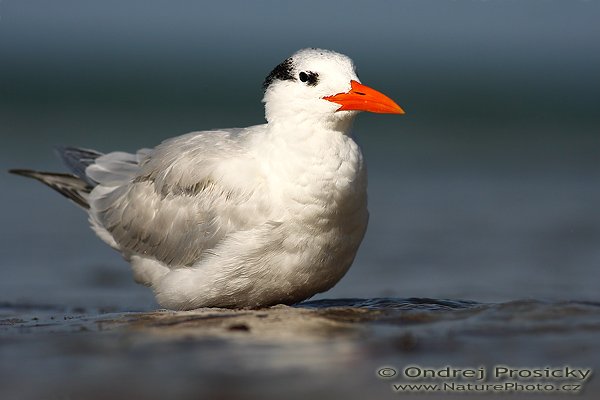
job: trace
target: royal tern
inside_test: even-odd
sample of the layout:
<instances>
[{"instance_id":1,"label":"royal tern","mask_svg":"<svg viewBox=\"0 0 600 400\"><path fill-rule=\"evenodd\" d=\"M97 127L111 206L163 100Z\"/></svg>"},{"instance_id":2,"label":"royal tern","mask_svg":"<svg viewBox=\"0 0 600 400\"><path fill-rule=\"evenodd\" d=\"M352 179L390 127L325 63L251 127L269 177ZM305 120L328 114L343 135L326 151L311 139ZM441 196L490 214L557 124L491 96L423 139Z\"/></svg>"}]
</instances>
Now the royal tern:
<instances>
[{"instance_id":1,"label":"royal tern","mask_svg":"<svg viewBox=\"0 0 600 400\"><path fill-rule=\"evenodd\" d=\"M266 124L242 128L194 132L167 140L153 149L143 149L134 154L115 152L106 154L78 148L61 148L57 151L72 173L66 174L19 170L10 171L36 179L56 190L87 211L92 229L102 240L122 254L131 264L136 281L152 288L160 306L171 309L185 310L203 307L253 308L296 303L331 288L342 278L352 264L367 227L367 174L361 150L350 135L351 122L360 111L403 114L403 110L390 98L360 83L350 57L328 50L305 49L297 52L273 69L264 82L264 96Z\"/></svg>"}]
</instances>

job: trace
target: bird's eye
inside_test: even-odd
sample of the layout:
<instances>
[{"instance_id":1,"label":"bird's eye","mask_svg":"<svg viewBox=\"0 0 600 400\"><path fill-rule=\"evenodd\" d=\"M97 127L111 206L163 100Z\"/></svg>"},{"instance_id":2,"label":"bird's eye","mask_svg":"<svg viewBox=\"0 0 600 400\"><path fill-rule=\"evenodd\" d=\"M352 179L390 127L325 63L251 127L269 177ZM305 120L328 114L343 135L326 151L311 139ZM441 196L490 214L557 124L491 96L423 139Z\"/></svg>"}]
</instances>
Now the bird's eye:
<instances>
[{"instance_id":1,"label":"bird's eye","mask_svg":"<svg viewBox=\"0 0 600 400\"><path fill-rule=\"evenodd\" d=\"M310 86L315 86L318 84L318 80L319 74L315 72L309 71L305 71L307 72L301 71L298 75L299 80L304 83L305 83Z\"/></svg>"}]
</instances>

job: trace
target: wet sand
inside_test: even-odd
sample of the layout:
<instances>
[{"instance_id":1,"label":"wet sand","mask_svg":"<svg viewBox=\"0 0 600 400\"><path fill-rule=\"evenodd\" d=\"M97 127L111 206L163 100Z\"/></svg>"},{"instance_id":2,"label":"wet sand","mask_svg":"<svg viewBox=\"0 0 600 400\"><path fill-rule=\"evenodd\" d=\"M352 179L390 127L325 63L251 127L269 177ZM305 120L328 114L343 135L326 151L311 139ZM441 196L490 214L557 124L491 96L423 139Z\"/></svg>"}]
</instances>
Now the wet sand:
<instances>
[{"instance_id":1,"label":"wet sand","mask_svg":"<svg viewBox=\"0 0 600 400\"><path fill-rule=\"evenodd\" d=\"M547 302L528 300L491 304L451 300L379 298L311 301L294 307L280 306L258 310L201 309L187 312L158 311L150 312L108 312L104 310L11 303L0 304L0 393L2 399L110 399L140 398L151 399L322 398L375 399L413 396L409 392L396 393L392 384L420 382L401 376L407 366L438 369L443 367L484 369L490 373L497 364L523 368L599 368L600 364L600 302ZM600 384L593 375L582 383L583 390L577 394L555 391L552 398L599 398ZM412 394L419 398L464 398L465 392L443 393L437 392ZM547 382L559 384L575 382L563 379L520 379L521 384ZM490 393L471 391L468 398L489 398ZM532 393L524 397L540 398L550 394ZM461 382L456 379L440 379L437 383ZM499 396L521 397L525 395L512 392ZM393 368L378 373L382 367Z\"/></svg>"}]
</instances>

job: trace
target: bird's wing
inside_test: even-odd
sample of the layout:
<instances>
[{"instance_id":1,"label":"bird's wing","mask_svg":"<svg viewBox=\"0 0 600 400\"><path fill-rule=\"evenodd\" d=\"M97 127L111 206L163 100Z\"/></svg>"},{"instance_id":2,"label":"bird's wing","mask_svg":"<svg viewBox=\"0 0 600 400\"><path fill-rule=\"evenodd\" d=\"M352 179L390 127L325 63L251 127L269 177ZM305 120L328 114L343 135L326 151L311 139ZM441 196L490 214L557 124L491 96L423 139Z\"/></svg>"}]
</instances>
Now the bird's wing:
<instances>
[{"instance_id":1,"label":"bird's wing","mask_svg":"<svg viewBox=\"0 0 600 400\"><path fill-rule=\"evenodd\" d=\"M91 193L90 199L92 223L99 225L111 235L120 251L126 254L141 254L152 257L170 266L192 265L206 252L214 252L216 247L230 232L248 229L265 222L266 208L264 182L259 163L248 150L251 133L263 130L262 125L242 130L216 131L189 134L169 140L150 151L146 150L134 156L126 153L110 153L99 160L85 172L99 184Z\"/></svg>"}]
</instances>

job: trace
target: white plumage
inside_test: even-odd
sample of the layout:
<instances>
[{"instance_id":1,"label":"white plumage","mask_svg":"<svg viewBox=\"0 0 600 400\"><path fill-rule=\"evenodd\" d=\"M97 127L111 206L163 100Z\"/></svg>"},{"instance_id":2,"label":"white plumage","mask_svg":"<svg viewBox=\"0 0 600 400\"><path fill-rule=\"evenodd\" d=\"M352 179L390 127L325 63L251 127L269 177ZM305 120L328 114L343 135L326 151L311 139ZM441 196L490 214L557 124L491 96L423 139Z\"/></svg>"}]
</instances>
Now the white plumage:
<instances>
[{"instance_id":1,"label":"white plumage","mask_svg":"<svg viewBox=\"0 0 600 400\"><path fill-rule=\"evenodd\" d=\"M359 110L402 113L401 109L385 96L364 92L369 88L359 84L351 60L344 55L320 49L306 49L298 52L278 66L265 81L265 103L267 124L245 128L197 132L170 139L153 149L144 149L135 154L117 152L85 158L83 179L96 185L76 192L87 201L91 225L100 238L117 250L131 263L136 281L152 288L161 307L182 310L203 307L262 307L279 303L292 304L329 289L342 278L352 263L367 226L367 178L362 153L349 134L352 121ZM43 177L16 171L43 181Z\"/></svg>"}]
</instances>

